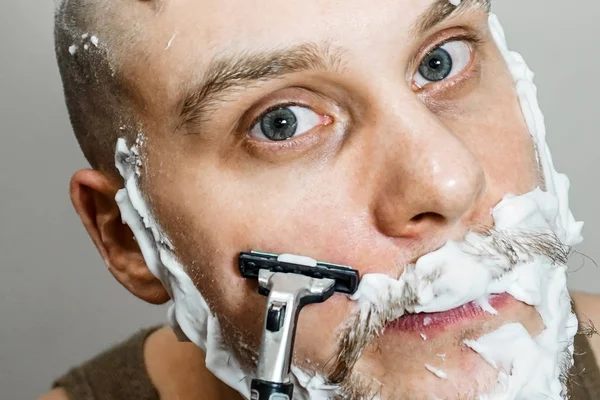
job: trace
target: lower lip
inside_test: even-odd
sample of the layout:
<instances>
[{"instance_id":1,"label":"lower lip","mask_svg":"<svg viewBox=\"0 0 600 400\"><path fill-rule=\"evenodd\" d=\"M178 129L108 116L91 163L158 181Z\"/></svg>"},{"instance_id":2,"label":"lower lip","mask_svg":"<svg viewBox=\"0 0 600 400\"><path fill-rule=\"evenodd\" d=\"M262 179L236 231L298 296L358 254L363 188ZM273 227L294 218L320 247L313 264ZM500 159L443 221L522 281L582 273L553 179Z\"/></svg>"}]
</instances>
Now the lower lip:
<instances>
[{"instance_id":1,"label":"lower lip","mask_svg":"<svg viewBox=\"0 0 600 400\"><path fill-rule=\"evenodd\" d=\"M386 330L391 330L405 332L414 332L419 333L440 330L467 320L485 319L492 316L473 301L457 308L442 312L411 314L407 314L391 322L387 325ZM498 309L505 305L513 298L507 292L499 295L490 295L489 302L493 308Z\"/></svg>"}]
</instances>

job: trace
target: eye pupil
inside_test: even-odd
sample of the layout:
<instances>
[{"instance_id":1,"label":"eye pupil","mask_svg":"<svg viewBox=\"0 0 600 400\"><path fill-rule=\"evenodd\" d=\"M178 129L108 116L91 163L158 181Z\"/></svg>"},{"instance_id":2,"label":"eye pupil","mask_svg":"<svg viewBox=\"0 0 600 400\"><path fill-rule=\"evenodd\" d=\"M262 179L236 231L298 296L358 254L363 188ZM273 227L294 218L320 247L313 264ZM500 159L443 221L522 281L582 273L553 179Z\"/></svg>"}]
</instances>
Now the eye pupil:
<instances>
[{"instance_id":1,"label":"eye pupil","mask_svg":"<svg viewBox=\"0 0 600 400\"><path fill-rule=\"evenodd\" d=\"M453 63L452 56L445 50L441 47L438 47L431 52L424 58L419 67L419 72L427 81L436 82L446 79L452 71Z\"/></svg>"},{"instance_id":2,"label":"eye pupil","mask_svg":"<svg viewBox=\"0 0 600 400\"><path fill-rule=\"evenodd\" d=\"M276 127L274 128L280 129L286 126L288 122L287 123L287 119L283 118L278 118L274 120L273 125Z\"/></svg>"},{"instance_id":3,"label":"eye pupil","mask_svg":"<svg viewBox=\"0 0 600 400\"><path fill-rule=\"evenodd\" d=\"M260 122L261 131L268 139L276 141L289 140L296 132L298 123L296 115L287 107L282 107L269 112L263 116Z\"/></svg>"},{"instance_id":4,"label":"eye pupil","mask_svg":"<svg viewBox=\"0 0 600 400\"><path fill-rule=\"evenodd\" d=\"M438 59L432 58L429 62L429 67L435 70L436 69L437 69L442 65L442 61Z\"/></svg>"}]
</instances>

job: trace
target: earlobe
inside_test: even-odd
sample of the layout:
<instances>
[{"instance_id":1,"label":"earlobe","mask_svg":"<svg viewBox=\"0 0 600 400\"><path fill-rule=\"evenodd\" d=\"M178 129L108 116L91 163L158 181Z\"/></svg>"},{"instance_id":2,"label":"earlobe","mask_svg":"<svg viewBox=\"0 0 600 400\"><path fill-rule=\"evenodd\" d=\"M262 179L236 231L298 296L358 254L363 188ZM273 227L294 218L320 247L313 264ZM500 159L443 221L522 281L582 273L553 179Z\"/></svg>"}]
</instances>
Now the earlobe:
<instances>
[{"instance_id":1,"label":"earlobe","mask_svg":"<svg viewBox=\"0 0 600 400\"><path fill-rule=\"evenodd\" d=\"M162 304L169 300L169 295L161 283L151 272L146 265L141 251L129 227L122 223L120 212L115 200L115 196L121 185L119 181L99 171L91 170L80 170L73 175L70 185L70 196L74 207L88 233L113 276L134 295L152 304Z\"/></svg>"}]
</instances>

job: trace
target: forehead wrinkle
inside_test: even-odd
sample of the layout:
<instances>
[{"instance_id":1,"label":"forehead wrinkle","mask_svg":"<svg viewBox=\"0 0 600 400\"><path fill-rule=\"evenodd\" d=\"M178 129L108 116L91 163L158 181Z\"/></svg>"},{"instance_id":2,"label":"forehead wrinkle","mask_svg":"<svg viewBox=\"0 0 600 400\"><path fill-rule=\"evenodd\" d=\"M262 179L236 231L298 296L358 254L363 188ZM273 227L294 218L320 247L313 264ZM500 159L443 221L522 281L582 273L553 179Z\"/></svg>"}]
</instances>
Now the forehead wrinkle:
<instances>
[{"instance_id":1,"label":"forehead wrinkle","mask_svg":"<svg viewBox=\"0 0 600 400\"><path fill-rule=\"evenodd\" d=\"M421 36L437 25L441 23L447 19L465 11L478 8L484 10L485 12L489 12L491 7L491 0L462 0L458 6L454 6L449 0L436 0L416 21L412 29L413 35L417 37Z\"/></svg>"}]
</instances>

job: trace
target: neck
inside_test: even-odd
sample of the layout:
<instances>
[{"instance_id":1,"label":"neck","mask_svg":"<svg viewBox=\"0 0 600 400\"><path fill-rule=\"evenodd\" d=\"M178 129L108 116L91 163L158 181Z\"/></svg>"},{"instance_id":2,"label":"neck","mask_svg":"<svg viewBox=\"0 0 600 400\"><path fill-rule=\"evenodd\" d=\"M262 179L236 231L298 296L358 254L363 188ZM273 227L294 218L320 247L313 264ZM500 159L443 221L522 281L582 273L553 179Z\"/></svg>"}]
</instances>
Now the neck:
<instances>
[{"instance_id":1,"label":"neck","mask_svg":"<svg viewBox=\"0 0 600 400\"><path fill-rule=\"evenodd\" d=\"M144 355L147 370L151 380L159 394L162 400L169 400L173 399L184 400L212 399L227 400L239 400L243 398L235 391L216 378L205 366L205 355L203 351L193 344L179 342L170 327L164 327L153 333L146 341Z\"/></svg>"}]
</instances>

